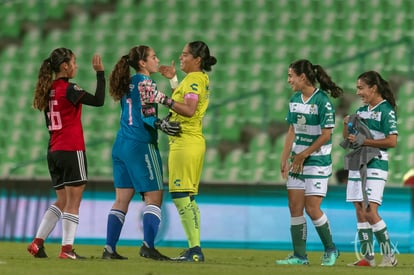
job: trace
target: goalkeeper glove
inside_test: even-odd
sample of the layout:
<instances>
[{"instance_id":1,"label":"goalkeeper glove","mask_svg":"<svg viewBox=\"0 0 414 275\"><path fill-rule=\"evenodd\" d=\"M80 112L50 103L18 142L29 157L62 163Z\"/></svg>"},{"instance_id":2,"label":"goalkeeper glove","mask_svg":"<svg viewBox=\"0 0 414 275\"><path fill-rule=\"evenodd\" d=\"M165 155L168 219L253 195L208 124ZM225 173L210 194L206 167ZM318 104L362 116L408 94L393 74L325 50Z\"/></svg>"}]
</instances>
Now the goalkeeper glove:
<instances>
[{"instance_id":1,"label":"goalkeeper glove","mask_svg":"<svg viewBox=\"0 0 414 275\"><path fill-rule=\"evenodd\" d=\"M174 100L170 98L160 91L158 91L155 83L151 80L145 80L141 82L140 82L138 86L141 98L141 101L147 103L159 103L164 105L170 108L174 105Z\"/></svg>"},{"instance_id":2,"label":"goalkeeper glove","mask_svg":"<svg viewBox=\"0 0 414 275\"><path fill-rule=\"evenodd\" d=\"M156 111L154 106L148 105L142 105L142 112L144 117L155 116L156 116Z\"/></svg>"},{"instance_id":3,"label":"goalkeeper glove","mask_svg":"<svg viewBox=\"0 0 414 275\"><path fill-rule=\"evenodd\" d=\"M180 136L181 131L182 133L181 127L179 122L171 121L169 121L169 119L172 114L170 112L169 115L162 119L157 119L155 122L155 126L158 130L159 129L168 135L173 136Z\"/></svg>"}]
</instances>

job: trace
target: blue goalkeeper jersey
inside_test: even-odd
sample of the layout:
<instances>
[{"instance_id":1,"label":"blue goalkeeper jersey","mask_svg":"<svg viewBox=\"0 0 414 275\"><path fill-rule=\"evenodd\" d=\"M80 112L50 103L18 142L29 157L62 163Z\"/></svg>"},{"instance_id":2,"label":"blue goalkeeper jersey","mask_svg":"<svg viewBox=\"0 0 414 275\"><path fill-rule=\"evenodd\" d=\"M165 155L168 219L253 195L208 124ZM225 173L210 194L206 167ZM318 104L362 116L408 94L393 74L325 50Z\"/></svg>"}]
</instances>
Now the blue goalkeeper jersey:
<instances>
[{"instance_id":1,"label":"blue goalkeeper jersey","mask_svg":"<svg viewBox=\"0 0 414 275\"><path fill-rule=\"evenodd\" d=\"M140 142L153 144L157 144L158 134L154 124L157 119L157 116L144 117L142 113L142 107L140 94L138 88L138 84L144 80L149 79L149 77L142 74L136 74L130 78L129 92L120 99L121 109L120 128L118 132L118 137L132 139ZM156 111L157 111L157 105L153 104Z\"/></svg>"}]
</instances>

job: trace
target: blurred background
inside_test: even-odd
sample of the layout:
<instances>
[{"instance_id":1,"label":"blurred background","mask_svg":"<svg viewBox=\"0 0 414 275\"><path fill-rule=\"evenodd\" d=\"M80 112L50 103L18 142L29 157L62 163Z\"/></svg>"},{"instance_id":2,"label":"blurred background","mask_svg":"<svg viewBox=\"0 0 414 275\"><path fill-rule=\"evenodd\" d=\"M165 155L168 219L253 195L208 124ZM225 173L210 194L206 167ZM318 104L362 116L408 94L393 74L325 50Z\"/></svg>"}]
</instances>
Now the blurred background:
<instances>
[{"instance_id":1,"label":"blurred background","mask_svg":"<svg viewBox=\"0 0 414 275\"><path fill-rule=\"evenodd\" d=\"M287 83L287 69L290 63L298 59L305 58L324 67L338 85L344 88L346 95L334 101L337 111L337 126L334 132L333 166L334 172L341 169L345 152L340 146L343 115L354 112L361 103L355 94L356 77L365 70L377 70L391 83L397 98L400 134L398 147L391 150L389 185L401 186L404 173L414 166L414 123L413 72L414 2L410 0L343 0L181 0L41 0L9 1L1 0L0 14L0 178L49 179L46 158L48 134L42 114L31 107L34 89L40 64L53 49L59 47L70 47L77 55L78 73L73 82L94 93L96 80L91 61L93 53L102 54L107 78L118 59L136 45L144 44L152 47L163 64L179 63L178 58L185 44L195 40L204 40L218 61L210 74L211 88L211 101L204 122L204 131L207 141L207 150L202 181L206 183L233 184L284 184L279 173L279 156L282 149L287 126L284 119L292 92ZM108 95L104 108L83 107L83 122L87 146L89 178L112 180L111 146L119 126L120 107ZM166 136L160 133L160 148L164 164L165 179L168 179L167 166L168 145ZM169 82L158 74L154 76L160 88L169 93ZM339 180L333 175L329 184L339 184ZM161 107L163 114L168 110Z\"/></svg>"}]
</instances>

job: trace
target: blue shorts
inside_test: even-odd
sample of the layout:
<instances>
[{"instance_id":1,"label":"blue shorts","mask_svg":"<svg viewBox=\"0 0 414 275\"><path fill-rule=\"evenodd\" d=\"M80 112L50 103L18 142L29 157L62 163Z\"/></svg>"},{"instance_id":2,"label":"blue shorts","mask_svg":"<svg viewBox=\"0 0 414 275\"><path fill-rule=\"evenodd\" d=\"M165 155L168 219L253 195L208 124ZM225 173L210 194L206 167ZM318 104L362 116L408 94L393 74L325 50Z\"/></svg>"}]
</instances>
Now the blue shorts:
<instances>
[{"instance_id":1,"label":"blue shorts","mask_svg":"<svg viewBox=\"0 0 414 275\"><path fill-rule=\"evenodd\" d=\"M157 145L138 142L134 140L126 139L117 137L113 146L112 153L113 170L114 184L115 188L134 188L136 192L140 192L140 193L159 190L163 190L163 183L162 164L160 154Z\"/></svg>"}]
</instances>

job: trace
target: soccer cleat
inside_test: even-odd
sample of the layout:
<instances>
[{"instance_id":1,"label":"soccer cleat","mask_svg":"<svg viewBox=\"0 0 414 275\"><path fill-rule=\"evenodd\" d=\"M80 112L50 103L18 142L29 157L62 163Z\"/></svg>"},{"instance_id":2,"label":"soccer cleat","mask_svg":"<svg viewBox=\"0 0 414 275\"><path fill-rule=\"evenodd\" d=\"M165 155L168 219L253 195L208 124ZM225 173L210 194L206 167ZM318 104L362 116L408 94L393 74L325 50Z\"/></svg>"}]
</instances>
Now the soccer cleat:
<instances>
[{"instance_id":1,"label":"soccer cleat","mask_svg":"<svg viewBox=\"0 0 414 275\"><path fill-rule=\"evenodd\" d=\"M168 261L172 259L162 254L157 250L154 248L150 248L146 246L143 244L140 249L139 254L140 256L151 259L155 260L164 261Z\"/></svg>"},{"instance_id":2,"label":"soccer cleat","mask_svg":"<svg viewBox=\"0 0 414 275\"><path fill-rule=\"evenodd\" d=\"M353 263L347 265L349 266L370 267L375 267L376 265L375 260L374 258L370 259L368 259L365 257L361 259L360 259Z\"/></svg>"},{"instance_id":3,"label":"soccer cleat","mask_svg":"<svg viewBox=\"0 0 414 275\"><path fill-rule=\"evenodd\" d=\"M59 258L63 259L67 259L78 260L86 259L86 257L81 256L76 253L75 252L73 248L70 252L61 251L59 255Z\"/></svg>"},{"instance_id":4,"label":"soccer cleat","mask_svg":"<svg viewBox=\"0 0 414 275\"><path fill-rule=\"evenodd\" d=\"M108 260L113 259L122 260L126 260L129 258L120 255L115 251L112 253L110 253L105 247L102 255L102 259L106 259Z\"/></svg>"},{"instance_id":5,"label":"soccer cleat","mask_svg":"<svg viewBox=\"0 0 414 275\"><path fill-rule=\"evenodd\" d=\"M335 250L327 252L325 252L322 258L322 262L321 265L324 266L333 266L335 264L336 260L339 256L340 255L339 250L335 249Z\"/></svg>"},{"instance_id":6,"label":"soccer cleat","mask_svg":"<svg viewBox=\"0 0 414 275\"><path fill-rule=\"evenodd\" d=\"M46 258L48 257L46 253L45 252L44 246L40 246L33 242L30 244L29 244L27 248L28 252L36 258Z\"/></svg>"},{"instance_id":7,"label":"soccer cleat","mask_svg":"<svg viewBox=\"0 0 414 275\"><path fill-rule=\"evenodd\" d=\"M286 259L282 260L276 260L276 264L281 265L308 265L309 263L307 256L303 257L293 256L295 255L289 255Z\"/></svg>"},{"instance_id":8,"label":"soccer cleat","mask_svg":"<svg viewBox=\"0 0 414 275\"><path fill-rule=\"evenodd\" d=\"M191 262L204 262L205 260L205 258L200 247L198 246L194 246L196 247L193 247L183 251L178 257L172 258L173 261L177 261L184 262L182 261Z\"/></svg>"},{"instance_id":9,"label":"soccer cleat","mask_svg":"<svg viewBox=\"0 0 414 275\"><path fill-rule=\"evenodd\" d=\"M382 267L393 267L397 266L398 262L397 259L394 254L390 254L392 255L383 255L383 257L381 263L377 266Z\"/></svg>"}]
</instances>

